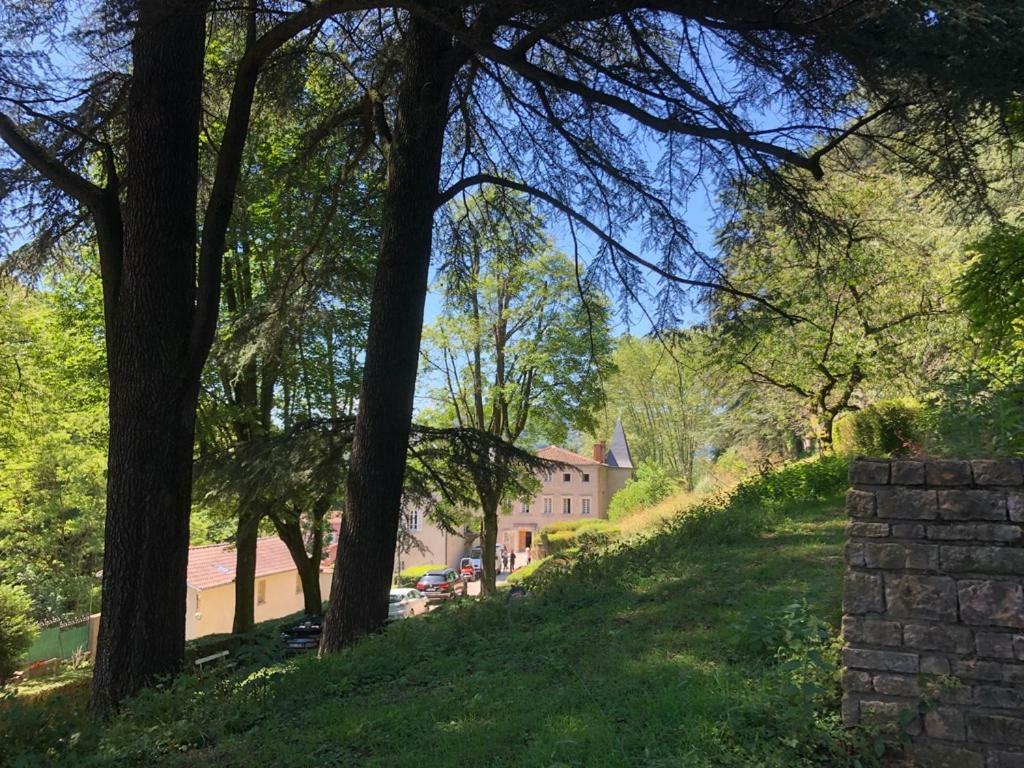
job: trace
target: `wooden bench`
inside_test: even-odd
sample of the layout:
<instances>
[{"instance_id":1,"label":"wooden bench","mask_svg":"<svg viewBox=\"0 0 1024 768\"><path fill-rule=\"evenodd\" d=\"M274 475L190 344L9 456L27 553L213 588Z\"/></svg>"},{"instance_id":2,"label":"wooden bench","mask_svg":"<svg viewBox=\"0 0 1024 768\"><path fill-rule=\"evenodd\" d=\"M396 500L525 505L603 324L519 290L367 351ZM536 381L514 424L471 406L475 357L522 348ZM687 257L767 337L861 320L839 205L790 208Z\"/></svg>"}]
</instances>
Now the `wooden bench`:
<instances>
[{"instance_id":1,"label":"wooden bench","mask_svg":"<svg viewBox=\"0 0 1024 768\"><path fill-rule=\"evenodd\" d=\"M194 665L201 671L203 670L204 666L210 663L218 661L227 657L230 653L227 649L219 652L208 655L195 660Z\"/></svg>"}]
</instances>

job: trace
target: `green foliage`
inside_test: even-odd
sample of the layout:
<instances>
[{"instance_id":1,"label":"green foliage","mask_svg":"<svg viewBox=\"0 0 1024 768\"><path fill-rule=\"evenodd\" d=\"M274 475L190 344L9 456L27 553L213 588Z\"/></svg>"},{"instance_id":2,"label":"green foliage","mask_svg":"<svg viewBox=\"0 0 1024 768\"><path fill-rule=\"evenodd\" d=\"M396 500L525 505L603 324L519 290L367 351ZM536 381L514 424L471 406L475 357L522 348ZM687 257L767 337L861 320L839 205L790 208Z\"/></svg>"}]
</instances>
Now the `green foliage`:
<instances>
[{"instance_id":1,"label":"green foliage","mask_svg":"<svg viewBox=\"0 0 1024 768\"><path fill-rule=\"evenodd\" d=\"M47 280L43 291L10 286L0 287L0 489L0 573L25 587L32 600L32 615L38 619L84 613L98 603L98 582L94 574L100 568L105 504L107 390L100 285L93 273L70 271Z\"/></svg>"},{"instance_id":2,"label":"green foliage","mask_svg":"<svg viewBox=\"0 0 1024 768\"><path fill-rule=\"evenodd\" d=\"M544 551L550 556L583 546L599 547L612 541L617 536L617 531L610 521L601 519L585 519L556 523L543 527L539 534Z\"/></svg>"},{"instance_id":3,"label":"green foliage","mask_svg":"<svg viewBox=\"0 0 1024 768\"><path fill-rule=\"evenodd\" d=\"M1024 227L1002 222L970 246L974 257L957 282L958 298L973 326L989 344L998 348L1021 333L1021 321L1024 317Z\"/></svg>"},{"instance_id":4,"label":"green foliage","mask_svg":"<svg viewBox=\"0 0 1024 768\"><path fill-rule=\"evenodd\" d=\"M666 468L652 461L642 461L637 468L635 477L628 480L626 485L613 496L609 505L608 518L612 521L617 521L641 509L652 506L678 490L678 484Z\"/></svg>"},{"instance_id":5,"label":"green foliage","mask_svg":"<svg viewBox=\"0 0 1024 768\"><path fill-rule=\"evenodd\" d=\"M604 384L606 404L599 414L598 427L590 436L594 440L604 440L612 431L616 419L621 419L630 443L631 454L636 464L648 461L664 467L690 490L699 479L698 452L710 437L716 420L713 412L718 404L718 393L711 390L700 362L708 358L707 334L689 329L666 339L624 336L617 341L612 357L613 367Z\"/></svg>"},{"instance_id":6,"label":"green foliage","mask_svg":"<svg viewBox=\"0 0 1024 768\"><path fill-rule=\"evenodd\" d=\"M946 221L939 201L930 197L924 182L901 174L865 151L855 168L830 168L813 201L843 236L825 236L816 217L755 193L745 198L738 216L721 234L729 283L750 293L767 298L773 308L744 297L716 296L712 317L719 360L733 371L726 379L736 409L759 414L768 409L770 430L798 420L803 422L798 437L815 437L826 449L830 444L835 417L876 400L925 392L934 384L934 375L963 344L962 321L949 298L962 258L962 244L955 228Z\"/></svg>"},{"instance_id":7,"label":"green foliage","mask_svg":"<svg viewBox=\"0 0 1024 768\"><path fill-rule=\"evenodd\" d=\"M23 587L7 583L0 582L0 688L15 670L16 661L28 650L37 631L36 626L30 617L31 601L27 592Z\"/></svg>"},{"instance_id":8,"label":"green foliage","mask_svg":"<svg viewBox=\"0 0 1024 768\"><path fill-rule=\"evenodd\" d=\"M844 456L863 455L878 457L894 457L910 455L919 452L925 440L927 425L927 414L922 404L910 397L877 402L863 409L844 416L835 422L833 434L834 451Z\"/></svg>"},{"instance_id":9,"label":"green foliage","mask_svg":"<svg viewBox=\"0 0 1024 768\"><path fill-rule=\"evenodd\" d=\"M943 375L930 399L929 451L936 454L964 456L995 456L1024 455L1024 287L1024 229L1015 224L1004 223L996 227L973 244L973 257L957 284L960 303L969 318L976 337L976 344L971 354L962 355Z\"/></svg>"},{"instance_id":10,"label":"green foliage","mask_svg":"<svg viewBox=\"0 0 1024 768\"><path fill-rule=\"evenodd\" d=\"M428 564L404 569L398 574L397 585L403 587L413 587L422 576L431 571L440 570L444 570L448 566L441 564Z\"/></svg>"},{"instance_id":11,"label":"green foliage","mask_svg":"<svg viewBox=\"0 0 1024 768\"><path fill-rule=\"evenodd\" d=\"M506 583L511 585L526 583L532 575L547 564L551 562L551 556L542 558L534 559L530 563L519 568L507 576Z\"/></svg>"}]
</instances>

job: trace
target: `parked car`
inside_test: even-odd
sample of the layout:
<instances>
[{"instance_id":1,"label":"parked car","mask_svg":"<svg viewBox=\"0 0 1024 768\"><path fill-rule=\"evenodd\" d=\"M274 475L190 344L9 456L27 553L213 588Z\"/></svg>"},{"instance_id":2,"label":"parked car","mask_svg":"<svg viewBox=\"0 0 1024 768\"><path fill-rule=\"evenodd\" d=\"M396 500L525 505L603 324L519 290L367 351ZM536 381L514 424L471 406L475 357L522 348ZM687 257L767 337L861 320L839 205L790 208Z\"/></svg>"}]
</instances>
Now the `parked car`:
<instances>
[{"instance_id":1,"label":"parked car","mask_svg":"<svg viewBox=\"0 0 1024 768\"><path fill-rule=\"evenodd\" d=\"M428 601L427 596L416 589L406 588L397 588L390 591L388 621L396 620L410 617L427 611Z\"/></svg>"},{"instance_id":2,"label":"parked car","mask_svg":"<svg viewBox=\"0 0 1024 768\"><path fill-rule=\"evenodd\" d=\"M468 557L463 557L460 562L460 573L463 577L474 581L480 578L482 572L477 566L472 559ZM479 564L479 560L476 560L477 564Z\"/></svg>"},{"instance_id":3,"label":"parked car","mask_svg":"<svg viewBox=\"0 0 1024 768\"><path fill-rule=\"evenodd\" d=\"M466 596L468 588L466 582L451 569L447 569L428 572L418 582L415 588L426 595L430 602L457 599Z\"/></svg>"},{"instance_id":4,"label":"parked car","mask_svg":"<svg viewBox=\"0 0 1024 768\"><path fill-rule=\"evenodd\" d=\"M322 630L322 617L311 617L285 628L281 632L280 637L285 646L286 653L298 653L318 649Z\"/></svg>"}]
</instances>

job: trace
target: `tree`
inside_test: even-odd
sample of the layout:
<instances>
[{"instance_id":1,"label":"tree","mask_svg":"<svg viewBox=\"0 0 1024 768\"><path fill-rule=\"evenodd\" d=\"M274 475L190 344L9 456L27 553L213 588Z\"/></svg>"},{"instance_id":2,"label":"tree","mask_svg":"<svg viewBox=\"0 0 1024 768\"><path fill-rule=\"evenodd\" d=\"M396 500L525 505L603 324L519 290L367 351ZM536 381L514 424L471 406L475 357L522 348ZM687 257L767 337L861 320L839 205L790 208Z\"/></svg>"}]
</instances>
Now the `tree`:
<instances>
[{"instance_id":1,"label":"tree","mask_svg":"<svg viewBox=\"0 0 1024 768\"><path fill-rule=\"evenodd\" d=\"M31 601L23 588L0 581L0 688L15 670L15 663L29 648L36 633L36 628L29 616Z\"/></svg>"},{"instance_id":2,"label":"tree","mask_svg":"<svg viewBox=\"0 0 1024 768\"><path fill-rule=\"evenodd\" d=\"M93 227L101 270L110 391L107 508L103 569L102 620L92 690L92 708L105 713L156 676L175 671L183 658L187 552L195 417L201 373L213 339L219 306L222 259L257 80L268 57L329 15L363 3L324 2L317 6L262 10L255 3L237 13L245 51L231 71L228 116L217 140L215 174L203 202L202 228L198 227L199 148L206 24L211 5L207 0L141 1L104 7L96 16L70 11L64 3L10 7L2 45L15 47L0 63L5 110L0 115L0 138L22 165L4 177L0 198L33 222L40 204L49 212L36 243L44 247L83 220ZM53 31L49 42L24 55L22 35ZM84 62L55 62L49 50L64 60L73 41L86 45Z\"/></svg>"},{"instance_id":3,"label":"tree","mask_svg":"<svg viewBox=\"0 0 1024 768\"><path fill-rule=\"evenodd\" d=\"M820 208L827 210L841 233L841 237L806 241L781 221L786 214L768 206L750 205L721 235L727 280L746 289L761 285L793 319L765 312L762 307L721 295L714 299L712 317L717 326L720 353L758 389L792 399L802 407L808 431L823 450L831 450L834 419L877 398L922 391L944 363L957 336L950 294L958 259L957 240L918 181L889 171L866 158L854 171L834 173L818 193Z\"/></svg>"},{"instance_id":4,"label":"tree","mask_svg":"<svg viewBox=\"0 0 1024 768\"><path fill-rule=\"evenodd\" d=\"M625 336L617 341L613 355L613 370L604 383L606 403L598 423L600 435L610 434L615 419L621 419L630 440L631 452L637 464L650 463L664 468L672 475L682 480L689 491L694 487L696 458L700 449L709 442L714 420L712 412L721 394L709 389L705 373L710 356L705 335L696 329L673 334L661 339Z\"/></svg>"},{"instance_id":5,"label":"tree","mask_svg":"<svg viewBox=\"0 0 1024 768\"><path fill-rule=\"evenodd\" d=\"M46 278L43 291L6 285L0 292L0 402L0 574L26 590L31 600L31 615L38 620L82 614L99 605L95 573L100 567L102 552L106 426L105 413L107 390L102 337L102 311L98 279L69 265L65 274Z\"/></svg>"},{"instance_id":6,"label":"tree","mask_svg":"<svg viewBox=\"0 0 1024 768\"><path fill-rule=\"evenodd\" d=\"M601 381L610 352L605 298L581 288L572 261L553 249L543 234L542 225L523 198L499 192L472 197L450 212L453 229L444 270L444 311L426 334L425 369L429 377L441 380L430 392L452 424L485 432L513 446L543 437L555 441L564 439L568 427L588 428L602 397ZM471 478L482 514L481 545L484 552L495 551L499 508L509 501L511 467L488 453L475 462L487 468ZM494 593L496 576L494 558L483 558L482 594Z\"/></svg>"},{"instance_id":7,"label":"tree","mask_svg":"<svg viewBox=\"0 0 1024 768\"><path fill-rule=\"evenodd\" d=\"M805 200L804 181L777 173L784 164L820 178L823 159L851 135L870 134L875 144L903 152L922 131L952 131L983 109L1004 107L1018 85L1006 79L1006 62L1020 60L1013 30L1020 29L1022 9L1010 2L983 10L884 3L705 3L660 5L657 11L629 3L574 5L489 3L469 10L415 3L381 28L381 45L399 53L400 64L370 73L372 92L393 94L385 107L387 160L381 242L341 538L346 557L336 569L323 646L332 651L381 626L385 620L385 593L399 523L406 440L411 426L416 365L432 244L433 211L469 189L488 185L523 192L545 211L565 217L571 235L593 238L596 273L618 283L627 298L641 294L645 269L662 281L657 321L673 322L683 287L739 293L694 246L684 220L687 193L701 184L709 167L724 181L748 173L770 182L797 207ZM943 173L971 162L974 145L960 141L939 142ZM960 51L962 67L939 67L923 50ZM642 232L648 258L623 243L629 232ZM767 128L761 106L770 102L780 121ZM770 307L772 301L759 290L743 297ZM379 73L395 74L387 89L380 87ZM997 67L992 52L1006 53Z\"/></svg>"}]
</instances>

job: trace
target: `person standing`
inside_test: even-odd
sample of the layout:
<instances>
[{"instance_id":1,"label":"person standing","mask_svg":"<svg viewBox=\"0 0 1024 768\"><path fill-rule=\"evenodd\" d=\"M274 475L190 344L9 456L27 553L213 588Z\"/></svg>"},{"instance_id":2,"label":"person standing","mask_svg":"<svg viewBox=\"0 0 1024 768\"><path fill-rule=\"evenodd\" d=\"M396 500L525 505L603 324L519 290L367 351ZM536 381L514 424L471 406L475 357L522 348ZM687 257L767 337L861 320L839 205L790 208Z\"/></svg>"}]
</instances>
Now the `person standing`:
<instances>
[{"instance_id":1,"label":"person standing","mask_svg":"<svg viewBox=\"0 0 1024 768\"><path fill-rule=\"evenodd\" d=\"M528 546L525 551L526 557L526 565L530 565L532 561L531 548Z\"/></svg>"},{"instance_id":2,"label":"person standing","mask_svg":"<svg viewBox=\"0 0 1024 768\"><path fill-rule=\"evenodd\" d=\"M509 573L513 572L515 569L516 554L514 551L509 553Z\"/></svg>"},{"instance_id":3,"label":"person standing","mask_svg":"<svg viewBox=\"0 0 1024 768\"><path fill-rule=\"evenodd\" d=\"M504 547L501 552L501 563L499 573L503 573L507 570L508 566L509 555L507 550Z\"/></svg>"}]
</instances>

